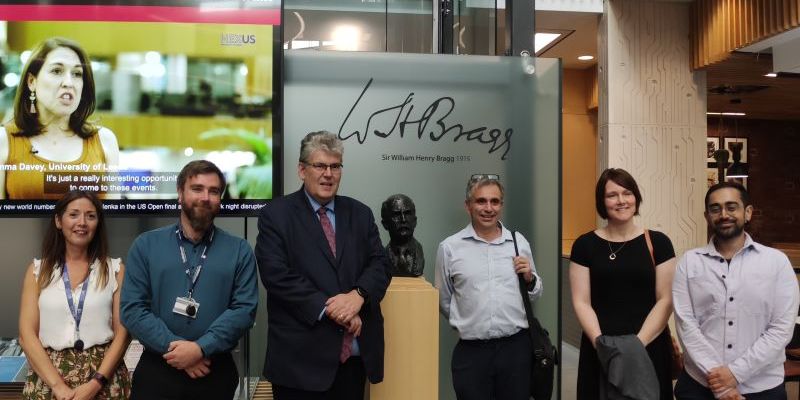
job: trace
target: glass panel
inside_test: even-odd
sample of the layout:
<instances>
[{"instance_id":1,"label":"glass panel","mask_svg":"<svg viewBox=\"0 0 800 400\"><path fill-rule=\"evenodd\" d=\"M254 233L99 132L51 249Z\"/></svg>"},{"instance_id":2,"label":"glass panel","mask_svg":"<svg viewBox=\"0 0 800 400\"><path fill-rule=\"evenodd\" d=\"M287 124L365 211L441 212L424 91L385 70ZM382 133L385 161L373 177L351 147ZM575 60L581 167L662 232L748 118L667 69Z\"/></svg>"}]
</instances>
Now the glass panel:
<instances>
[{"instance_id":1,"label":"glass panel","mask_svg":"<svg viewBox=\"0 0 800 400\"><path fill-rule=\"evenodd\" d=\"M497 40L498 28L498 19L496 9L498 7L497 0L457 0L454 4L453 46L455 54L490 55L502 54L502 50L498 51Z\"/></svg>"},{"instance_id":2,"label":"glass panel","mask_svg":"<svg viewBox=\"0 0 800 400\"><path fill-rule=\"evenodd\" d=\"M433 21L433 0L390 0L387 18L387 51L402 53L432 53Z\"/></svg>"},{"instance_id":3,"label":"glass panel","mask_svg":"<svg viewBox=\"0 0 800 400\"><path fill-rule=\"evenodd\" d=\"M418 222L414 237L422 244L425 256L424 279L433 283L437 244L469 223L463 209L465 183L472 173L498 173L506 186L506 222L529 238L533 244L535 262L546 286L543 298L536 302L536 312L544 326L557 338L558 268L560 253L560 65L558 60L509 57L313 52L288 51L285 60L285 180L287 188L297 188L301 185L294 171L294 161L299 157L299 142L305 133L322 129L338 133L345 143L345 166L339 193L357 198L372 208L374 215L379 216L382 202L392 193L405 193L416 203ZM439 381L439 399L455 399L450 378L451 353L457 338L444 320L440 319ZM387 356L387 377L391 366L391 357ZM384 244L389 235L381 229Z\"/></svg>"},{"instance_id":4,"label":"glass panel","mask_svg":"<svg viewBox=\"0 0 800 400\"><path fill-rule=\"evenodd\" d=\"M432 47L432 0L362 0L339 0L335 1L289 0L284 3L285 39L284 49L302 49L309 48L325 50L352 51L386 51L428 53Z\"/></svg>"},{"instance_id":5,"label":"glass panel","mask_svg":"<svg viewBox=\"0 0 800 400\"><path fill-rule=\"evenodd\" d=\"M284 48L289 49L311 48L325 50L350 51L384 51L386 47L386 0L372 0L364 2L357 0L318 1L310 0L291 0L284 2Z\"/></svg>"}]
</instances>

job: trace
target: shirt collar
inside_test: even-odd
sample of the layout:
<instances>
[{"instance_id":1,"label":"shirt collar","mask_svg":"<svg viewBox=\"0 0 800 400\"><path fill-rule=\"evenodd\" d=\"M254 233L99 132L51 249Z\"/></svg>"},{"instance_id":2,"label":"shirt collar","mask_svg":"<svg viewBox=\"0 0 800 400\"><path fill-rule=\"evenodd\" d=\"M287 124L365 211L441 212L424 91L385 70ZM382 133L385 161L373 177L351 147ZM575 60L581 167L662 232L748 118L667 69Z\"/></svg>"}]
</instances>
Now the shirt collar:
<instances>
[{"instance_id":1,"label":"shirt collar","mask_svg":"<svg viewBox=\"0 0 800 400\"><path fill-rule=\"evenodd\" d=\"M700 254L716 256L722 257L716 248L712 237L706 246L697 249L696 252ZM745 241L743 246L742 251L746 249L752 249L759 252L759 244L753 240L751 236L745 231Z\"/></svg>"},{"instance_id":2,"label":"shirt collar","mask_svg":"<svg viewBox=\"0 0 800 400\"><path fill-rule=\"evenodd\" d=\"M198 245L203 243L210 244L213 240L214 232L216 228L214 224L212 223L208 230L205 233L201 240L196 243L192 242L183 232L181 222L180 224L180 220L176 225L175 231L179 238L183 240L192 244L193 245Z\"/></svg>"},{"instance_id":3,"label":"shirt collar","mask_svg":"<svg viewBox=\"0 0 800 400\"><path fill-rule=\"evenodd\" d=\"M312 197L304 188L303 190L312 207L312 208L315 213L323 206ZM335 197L329 202L323 205L329 210L335 214Z\"/></svg>"},{"instance_id":4,"label":"shirt collar","mask_svg":"<svg viewBox=\"0 0 800 400\"><path fill-rule=\"evenodd\" d=\"M479 236L474 229L473 225L471 223L466 226L462 231L461 239L471 238L480 241L492 244L499 244L508 241L513 241L512 235L511 231L506 228L502 223L503 222L499 222L501 229L501 235L493 241L487 241Z\"/></svg>"}]
</instances>

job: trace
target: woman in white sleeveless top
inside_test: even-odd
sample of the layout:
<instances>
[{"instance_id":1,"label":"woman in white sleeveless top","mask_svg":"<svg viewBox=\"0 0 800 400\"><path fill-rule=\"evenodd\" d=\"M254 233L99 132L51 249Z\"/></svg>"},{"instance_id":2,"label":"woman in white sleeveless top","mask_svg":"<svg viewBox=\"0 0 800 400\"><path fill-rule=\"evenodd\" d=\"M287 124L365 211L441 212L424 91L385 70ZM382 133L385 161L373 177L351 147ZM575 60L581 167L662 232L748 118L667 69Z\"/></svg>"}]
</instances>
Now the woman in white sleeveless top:
<instances>
[{"instance_id":1,"label":"woman in white sleeveless top","mask_svg":"<svg viewBox=\"0 0 800 400\"><path fill-rule=\"evenodd\" d=\"M130 339L119 318L119 300L124 268L120 260L108 257L108 243L101 203L94 194L81 191L72 191L65 194L59 201L44 240L41 259L34 259L25 275L22 294L19 326L20 342L31 367L23 393L23 399L47 400L112 399L128 399L130 391L129 373L121 361Z\"/></svg>"}]
</instances>

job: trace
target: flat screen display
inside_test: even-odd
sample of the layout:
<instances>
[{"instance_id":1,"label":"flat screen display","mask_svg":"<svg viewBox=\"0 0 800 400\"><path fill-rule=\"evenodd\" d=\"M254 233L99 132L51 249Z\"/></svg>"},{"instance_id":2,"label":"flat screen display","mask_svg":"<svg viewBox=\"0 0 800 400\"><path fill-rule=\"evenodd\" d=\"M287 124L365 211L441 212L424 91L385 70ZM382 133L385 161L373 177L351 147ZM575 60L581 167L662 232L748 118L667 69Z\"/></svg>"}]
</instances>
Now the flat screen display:
<instances>
[{"instance_id":1,"label":"flat screen display","mask_svg":"<svg viewBox=\"0 0 800 400\"><path fill-rule=\"evenodd\" d=\"M80 189L98 193L109 215L178 213L176 182L179 170L191 160L205 159L216 163L228 179L221 209L223 215L254 215L280 188L279 135L275 110L279 110L281 0L215 0L101 1L78 0L74 1L0 1L0 216L50 214L57 199L67 190Z\"/></svg>"}]
</instances>

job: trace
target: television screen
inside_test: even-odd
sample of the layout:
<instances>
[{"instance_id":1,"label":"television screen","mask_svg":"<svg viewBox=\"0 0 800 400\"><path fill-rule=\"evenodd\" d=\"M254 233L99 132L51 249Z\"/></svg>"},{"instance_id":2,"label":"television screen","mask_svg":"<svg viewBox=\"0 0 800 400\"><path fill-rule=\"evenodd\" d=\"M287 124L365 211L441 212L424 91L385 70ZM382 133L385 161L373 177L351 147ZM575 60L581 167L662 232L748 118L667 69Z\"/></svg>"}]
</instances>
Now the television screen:
<instances>
[{"instance_id":1,"label":"television screen","mask_svg":"<svg viewBox=\"0 0 800 400\"><path fill-rule=\"evenodd\" d=\"M112 215L178 213L176 183L178 171L189 161L203 159L214 162L225 173L227 184L220 213L227 215L254 215L280 188L280 162L273 162L273 143L280 144L275 124L280 76L280 0L134 0L74 1L5 1L0 8L0 215L50 214L57 199L67 190L78 189L95 192L103 199L106 212Z\"/></svg>"}]
</instances>

